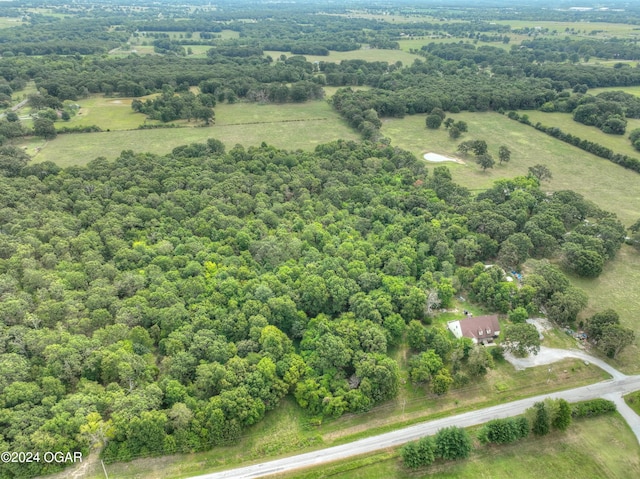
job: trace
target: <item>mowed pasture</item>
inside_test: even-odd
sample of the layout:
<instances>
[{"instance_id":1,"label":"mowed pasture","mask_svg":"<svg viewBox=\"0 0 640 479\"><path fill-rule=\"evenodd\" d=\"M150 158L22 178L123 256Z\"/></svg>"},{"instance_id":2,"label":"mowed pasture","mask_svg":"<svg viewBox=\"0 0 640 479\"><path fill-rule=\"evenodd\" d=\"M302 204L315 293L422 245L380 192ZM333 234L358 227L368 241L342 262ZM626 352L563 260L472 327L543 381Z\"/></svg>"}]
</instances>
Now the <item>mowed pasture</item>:
<instances>
[{"instance_id":1,"label":"mowed pasture","mask_svg":"<svg viewBox=\"0 0 640 479\"><path fill-rule=\"evenodd\" d=\"M496 24L508 25L513 29L521 29L525 28L542 30L547 29L549 33L554 33L560 38L569 37L608 38L614 36L624 38L634 38L640 36L640 31L635 29L636 25L632 24L616 23L594 22L562 22L548 21L526 20L496 20ZM550 36L543 31L540 36ZM571 34L572 28L576 35Z\"/></svg>"},{"instance_id":2,"label":"mowed pasture","mask_svg":"<svg viewBox=\"0 0 640 479\"><path fill-rule=\"evenodd\" d=\"M533 110L533 111L518 111L520 115L527 114L532 124L540 122L543 126L560 128L562 131L599 144L611 149L612 151L634 157L640 158L640 152L634 149L628 137L628 133L634 129L640 128L640 119L627 119L628 124L626 129L627 133L623 135L615 135L605 133L595 126L588 126L578 122L574 121L571 113L566 113L556 112L550 113Z\"/></svg>"},{"instance_id":3,"label":"mowed pasture","mask_svg":"<svg viewBox=\"0 0 640 479\"><path fill-rule=\"evenodd\" d=\"M456 146L462 141L476 139L487 141L490 153L496 158L500 145L505 145L512 151L511 162L483 171L474 161L473 156L460 157L466 164L444 163L451 171L456 182L475 191L486 189L497 179L526 175L530 166L543 163L552 170L553 179L542 186L551 191L569 189L580 193L604 209L615 212L626 225L630 225L637 220L640 210L640 175L547 135L498 113L463 113L450 115L455 121L462 120L468 123L469 131L456 140L450 139L446 129L430 130L425 127L425 115L413 115L400 119L392 118L383 120L382 134L391 139L393 145L406 149L420 157L425 153L432 152L448 156L459 157ZM557 125L564 130L566 123ZM431 162L430 167L439 165Z\"/></svg>"},{"instance_id":4,"label":"mowed pasture","mask_svg":"<svg viewBox=\"0 0 640 479\"><path fill-rule=\"evenodd\" d=\"M633 95L640 96L640 86L622 86L620 87L612 87L594 88L588 90L588 94L592 95L596 95L603 92L614 91L623 91Z\"/></svg>"},{"instance_id":5,"label":"mowed pasture","mask_svg":"<svg viewBox=\"0 0 640 479\"><path fill-rule=\"evenodd\" d=\"M24 23L21 18L15 17L0 17L0 28L9 28L21 25L25 24Z\"/></svg>"},{"instance_id":6,"label":"mowed pasture","mask_svg":"<svg viewBox=\"0 0 640 479\"><path fill-rule=\"evenodd\" d=\"M177 146L197 142L204 142L209 138L218 138L229 148L239 143L246 147L259 145L263 142L281 148L311 150L317 145L342 138L355 140L360 137L337 114L326 101L315 101L302 104L262 105L253 103L221 104L216 107L216 124L209 127L197 127L195 122L190 123L195 127L153 129L147 130L124 130L95 133L71 134L60 135L52 141L28 139L21 143L34 158L35 162L52 161L61 166L82 165L101 155L112 160L123 150L161 154L169 153ZM129 110L122 106L124 102L115 107L123 117L129 117ZM89 124L95 124L106 130L100 117L94 117L95 121L87 120ZM144 121L144 115L132 113L140 118L139 125ZM104 122L109 117L107 108L104 113ZM115 117L108 121L117 122Z\"/></svg>"},{"instance_id":7,"label":"mowed pasture","mask_svg":"<svg viewBox=\"0 0 640 479\"><path fill-rule=\"evenodd\" d=\"M54 123L58 130L65 127L86 126L96 125L105 130L123 130L134 129L145 123L155 124L160 122L146 120L146 116L142 114L134 112L131 107L133 98L116 98L100 96L95 96L70 103L75 103L81 107L69 121L59 121ZM143 100L148 97L139 98Z\"/></svg>"},{"instance_id":8,"label":"mowed pasture","mask_svg":"<svg viewBox=\"0 0 640 479\"><path fill-rule=\"evenodd\" d=\"M474 479L478 478L509 479L516 477L522 479L537 479L541 477L570 478L575 477L621 479L640 476L640 448L636 438L620 415L616 413L599 417L579 420L571 424L566 433L553 433L544 437L531 436L526 439L509 445L497 446L486 446L474 451L467 460L441 462L414 471L403 467L398 451L387 451L330 464L308 470L273 476L282 479L317 479L330 477L337 479L416 479L420 478L447 479Z\"/></svg>"},{"instance_id":9,"label":"mowed pasture","mask_svg":"<svg viewBox=\"0 0 640 479\"><path fill-rule=\"evenodd\" d=\"M421 57L403 50L376 49L365 47L358 50L342 52L332 51L327 56L319 55L302 55L310 62L316 62L338 63L344 60L364 60L370 62L386 62L392 64L400 61L405 65L411 65L416 59L420 59ZM270 56L274 59L278 58L283 54L291 57L291 53L279 51L264 51L264 56Z\"/></svg>"}]
</instances>

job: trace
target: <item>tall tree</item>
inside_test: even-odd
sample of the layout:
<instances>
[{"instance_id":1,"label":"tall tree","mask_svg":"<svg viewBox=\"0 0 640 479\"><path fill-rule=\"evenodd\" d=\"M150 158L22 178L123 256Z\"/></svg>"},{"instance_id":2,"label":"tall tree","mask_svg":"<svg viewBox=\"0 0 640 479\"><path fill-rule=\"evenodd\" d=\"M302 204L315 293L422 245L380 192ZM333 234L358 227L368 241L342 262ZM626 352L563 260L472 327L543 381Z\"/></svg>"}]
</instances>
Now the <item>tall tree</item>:
<instances>
[{"instance_id":1,"label":"tall tree","mask_svg":"<svg viewBox=\"0 0 640 479\"><path fill-rule=\"evenodd\" d=\"M506 145L501 145L499 148L499 153L498 155L500 164L509 162L511 158L511 152L508 147L504 146Z\"/></svg>"},{"instance_id":2,"label":"tall tree","mask_svg":"<svg viewBox=\"0 0 640 479\"><path fill-rule=\"evenodd\" d=\"M447 460L451 460L462 459L468 457L472 449L472 442L470 437L465 429L454 426L439 430L435 437L435 456Z\"/></svg>"},{"instance_id":3,"label":"tall tree","mask_svg":"<svg viewBox=\"0 0 640 479\"><path fill-rule=\"evenodd\" d=\"M538 331L534 325L527 323L520 323L507 326L505 330L503 344L504 349L511 352L517 356L527 356L528 354L532 354L536 355L540 349L540 340Z\"/></svg>"},{"instance_id":4,"label":"tall tree","mask_svg":"<svg viewBox=\"0 0 640 479\"><path fill-rule=\"evenodd\" d=\"M547 181L552 179L552 175L551 170L546 166L541 164L537 164L528 168L529 176L537 178L539 182Z\"/></svg>"}]
</instances>

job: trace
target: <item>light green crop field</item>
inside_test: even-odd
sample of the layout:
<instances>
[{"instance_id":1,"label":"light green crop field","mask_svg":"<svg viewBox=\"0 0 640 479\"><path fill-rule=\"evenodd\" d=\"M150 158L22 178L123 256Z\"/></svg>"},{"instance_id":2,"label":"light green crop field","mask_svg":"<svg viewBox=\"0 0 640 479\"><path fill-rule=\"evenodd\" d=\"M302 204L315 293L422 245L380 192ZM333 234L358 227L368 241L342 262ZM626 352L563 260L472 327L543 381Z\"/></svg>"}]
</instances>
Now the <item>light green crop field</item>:
<instances>
[{"instance_id":1,"label":"light green crop field","mask_svg":"<svg viewBox=\"0 0 640 479\"><path fill-rule=\"evenodd\" d=\"M437 130L428 130L425 126L425 115L414 115L399 119L385 119L381 130L383 135L389 137L394 145L408 150L420 157L428 152L457 157L456 147L462 140L483 139L488 143L490 152L496 159L499 146L506 145L512 152L510 163L501 165L496 164L495 168L482 171L470 156L463 158L465 164L448 163L429 163L429 166L446 165L451 171L455 181L473 190L489 188L496 179L527 174L530 166L542 163L551 169L553 179L542 186L546 189L553 190L571 189L592 200L602 208L616 213L627 226L637 221L640 210L640 175L549 136L530 127L493 112L481 113L463 113L450 116L456 120L465 120L470 130L457 140L451 140L443 126Z\"/></svg>"},{"instance_id":2,"label":"light green crop field","mask_svg":"<svg viewBox=\"0 0 640 479\"><path fill-rule=\"evenodd\" d=\"M636 438L618 413L599 417L580 420L573 423L565 433L555 433L542 437L531 436L526 439L510 445L481 447L465 460L445 462L439 461L431 466L412 471L403 467L398 452L387 451L331 464L312 469L273 476L282 479L317 479L330 477L337 479L410 479L426 478L443 479L475 479L480 478L503 479L537 479L542 478L571 479L579 477L585 479L624 479L640 476L640 448Z\"/></svg>"},{"instance_id":3,"label":"light green crop field","mask_svg":"<svg viewBox=\"0 0 640 479\"><path fill-rule=\"evenodd\" d=\"M325 101L316 101L303 104L263 105L249 103L223 104L216 107L216 124L209 127L117 131L60 135L52 141L44 142L40 140L28 139L18 145L27 147L28 154L35 154L34 162L52 161L62 166L85 164L100 155L113 160L124 150L165 154L177 146L197 142L203 142L210 138L218 138L229 148L237 144L247 147L260 145L263 141L278 148L312 150L317 145L342 138L357 140L358 136Z\"/></svg>"},{"instance_id":4,"label":"light green crop field","mask_svg":"<svg viewBox=\"0 0 640 479\"><path fill-rule=\"evenodd\" d=\"M373 49L364 47L358 50L343 52L331 51L328 56L312 55L304 55L308 62L327 62L338 63L344 60L352 60L356 59L371 62L379 61L393 63L400 61L405 65L409 65L413 64L414 60L422 57L401 50ZM284 53L288 57L293 54L279 51L265 51L264 56L268 55L275 59Z\"/></svg>"}]
</instances>

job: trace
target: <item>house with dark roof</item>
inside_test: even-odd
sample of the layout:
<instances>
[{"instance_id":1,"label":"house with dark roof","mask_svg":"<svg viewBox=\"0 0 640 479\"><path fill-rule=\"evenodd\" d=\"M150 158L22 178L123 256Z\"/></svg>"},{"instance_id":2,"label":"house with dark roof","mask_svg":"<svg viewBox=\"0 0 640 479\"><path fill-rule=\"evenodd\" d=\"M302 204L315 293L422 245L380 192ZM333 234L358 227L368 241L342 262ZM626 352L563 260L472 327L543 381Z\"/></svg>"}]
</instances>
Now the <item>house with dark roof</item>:
<instances>
[{"instance_id":1,"label":"house with dark roof","mask_svg":"<svg viewBox=\"0 0 640 479\"><path fill-rule=\"evenodd\" d=\"M500 335L500 327L497 315L490 315L486 316L470 317L465 319L457 320L448 322L448 329L453 333L456 338L466 337L471 339L476 344L486 344L491 343Z\"/></svg>"}]
</instances>

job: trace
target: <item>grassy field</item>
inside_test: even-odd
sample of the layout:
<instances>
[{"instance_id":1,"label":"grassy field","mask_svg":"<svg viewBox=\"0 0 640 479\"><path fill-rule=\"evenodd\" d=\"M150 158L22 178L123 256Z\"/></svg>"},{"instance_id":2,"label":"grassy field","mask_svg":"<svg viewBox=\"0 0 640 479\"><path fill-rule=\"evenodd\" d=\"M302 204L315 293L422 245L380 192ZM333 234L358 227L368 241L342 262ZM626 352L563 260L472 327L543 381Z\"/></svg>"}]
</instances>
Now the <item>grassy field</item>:
<instances>
[{"instance_id":1,"label":"grassy field","mask_svg":"<svg viewBox=\"0 0 640 479\"><path fill-rule=\"evenodd\" d=\"M613 135L604 133L599 129L593 126L588 126L578 122L574 121L571 113L548 113L532 110L534 111L519 111L518 114L528 114L532 124L539 122L546 126L558 127L564 132L572 134L581 138L590 140L609 148L615 152L624 154L634 157L640 158L640 152L634 149L629 140L627 135ZM627 119L627 132L640 127L640 119Z\"/></svg>"},{"instance_id":2,"label":"grassy field","mask_svg":"<svg viewBox=\"0 0 640 479\"><path fill-rule=\"evenodd\" d=\"M424 153L433 152L449 156L457 156L456 149L459 142L472 139L485 139L489 145L489 150L496 158L499 145L506 145L512 153L510 162L485 171L473 162L473 158L464 158L465 164L443 163L450 169L455 181L473 190L480 190L489 187L496 179L527 174L529 167L539 163L547 165L552 171L553 179L544 185L544 189L555 190L571 189L583 194L604 209L615 212L625 224L629 225L637 220L640 209L640 175L553 138L526 125L521 124L497 113L465 113L450 116L468 123L470 131L457 140L451 140L443 126L438 130L426 130L424 115L408 116L402 119L387 119L383 121L381 132L392 140L392 144L406 149L421 157ZM562 128L569 129L563 123Z\"/></svg>"},{"instance_id":3,"label":"grassy field","mask_svg":"<svg viewBox=\"0 0 640 479\"><path fill-rule=\"evenodd\" d=\"M331 51L328 56L310 55L304 55L308 62L313 62L317 61L338 63L343 60L352 60L356 59L371 62L379 61L393 63L400 61L405 65L409 65L413 64L414 60L422 57L401 50L373 49L369 48L363 48L358 50L343 52ZM275 59L284 53L280 51L265 51L264 56L268 55ZM292 55L289 53L285 53L287 57Z\"/></svg>"},{"instance_id":4,"label":"grassy field","mask_svg":"<svg viewBox=\"0 0 640 479\"><path fill-rule=\"evenodd\" d=\"M438 38L422 37L407 39L403 39L398 41L401 50L409 52L413 49L418 50L423 46L432 43L459 43L461 42L475 45L476 47L485 46L490 46L509 50L513 44L520 44L520 38L525 38L511 34L507 35L512 38L509 44L505 44L501 42L492 42L472 41L467 39L463 39L455 37L447 38Z\"/></svg>"},{"instance_id":5,"label":"grassy field","mask_svg":"<svg viewBox=\"0 0 640 479\"><path fill-rule=\"evenodd\" d=\"M635 437L619 414L605 416L582 420L573 423L565 433L554 433L542 438L533 436L511 445L482 447L472 453L470 459L454 462L439 462L429 467L411 471L404 468L397 452L387 451L327 465L315 469L274 476L279 478L314 479L327 478L342 479L416 479L420 478L449 479L485 478L498 479L537 479L543 477L553 477L559 479L571 479L578 477L585 479L623 479L640 476L640 448Z\"/></svg>"},{"instance_id":6,"label":"grassy field","mask_svg":"<svg viewBox=\"0 0 640 479\"><path fill-rule=\"evenodd\" d=\"M546 21L524 20L499 20L494 23L509 25L512 29L533 28L548 29L550 33L556 32L559 38L563 38L569 34L569 30L573 29L578 35L571 35L571 39L576 36L581 37L598 38L615 36L625 38L637 37L640 33L634 29L635 25L618 23L590 22L562 22ZM594 31L599 31L593 35L588 34Z\"/></svg>"},{"instance_id":7,"label":"grassy field","mask_svg":"<svg viewBox=\"0 0 640 479\"><path fill-rule=\"evenodd\" d=\"M131 107L132 98L115 98L100 96L95 96L90 98L80 100L76 103L81 107L73 117L67 122L56 122L55 124L58 129L65 127L97 125L104 130L123 130L134 129L145 123L160 123L156 121L146 121L146 116L142 114L134 112Z\"/></svg>"},{"instance_id":8,"label":"grassy field","mask_svg":"<svg viewBox=\"0 0 640 479\"><path fill-rule=\"evenodd\" d=\"M250 103L222 104L216 107L216 125L204 128L187 128L115 131L95 133L60 135L51 142L30 138L18 144L32 154L35 162L52 161L62 166L85 164L99 155L113 160L122 150L131 149L137 152L149 152L159 154L169 153L174 147L195 142L203 142L210 138L221 139L229 149L239 143L246 147L259 145L262 141L280 148L312 150L318 144L338 139L357 139L358 135L337 115L325 101L316 101L303 104L263 105ZM122 98L122 103L110 106L103 111L95 107L93 120L89 114L85 115L88 124L96 124L104 129L108 122L121 126L128 122L135 123L136 115L125 106L126 101ZM108 103L111 99L103 99Z\"/></svg>"},{"instance_id":9,"label":"grassy field","mask_svg":"<svg viewBox=\"0 0 640 479\"><path fill-rule=\"evenodd\" d=\"M128 479L152 477L156 479L178 478L241 464L246 464L286 454L297 453L353 440L365 436L380 433L403 426L477 407L493 405L531 395L579 386L605 379L609 376L593 365L587 366L575 359L556 364L550 375L546 366L515 372L507 362L501 362L479 385L455 391L441 398L425 394L424 389L405 382L397 399L381 405L366 414L351 415L317 426L310 426L307 417L291 398L286 398L277 409L268 413L264 420L247 430L238 445L195 454L176 455L150 459L140 459L127 463L119 463L106 466L110 477ZM103 478L101 470L96 470L91 479ZM397 355L401 356L405 353L398 350Z\"/></svg>"},{"instance_id":10,"label":"grassy field","mask_svg":"<svg viewBox=\"0 0 640 479\"><path fill-rule=\"evenodd\" d=\"M640 373L640 326L638 315L640 308L640 254L630 246L624 245L617 255L615 260L606 265L603 272L598 278L590 279L572 277L572 282L586 292L589 297L589 303L587 308L581 315L585 318L596 312L611 308L618 312L623 325L636 331L636 338L634 344L625 349L621 355L615 360L607 360L610 364L626 373Z\"/></svg>"},{"instance_id":11,"label":"grassy field","mask_svg":"<svg viewBox=\"0 0 640 479\"><path fill-rule=\"evenodd\" d=\"M0 28L8 28L23 25L24 23L20 18L14 17L0 17Z\"/></svg>"},{"instance_id":12,"label":"grassy field","mask_svg":"<svg viewBox=\"0 0 640 479\"><path fill-rule=\"evenodd\" d=\"M637 391L624 396L625 401L636 413L636 414L640 415L640 391Z\"/></svg>"},{"instance_id":13,"label":"grassy field","mask_svg":"<svg viewBox=\"0 0 640 479\"><path fill-rule=\"evenodd\" d=\"M588 93L592 95L596 95L603 92L610 91L621 91L638 96L640 96L640 86L625 86L623 87L612 87L598 88L588 89Z\"/></svg>"}]
</instances>

